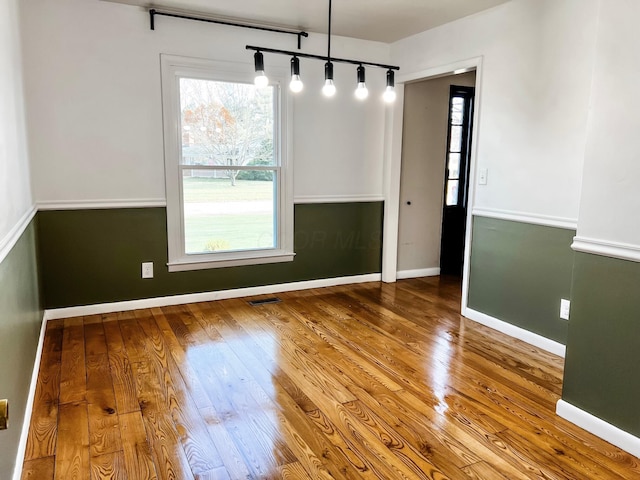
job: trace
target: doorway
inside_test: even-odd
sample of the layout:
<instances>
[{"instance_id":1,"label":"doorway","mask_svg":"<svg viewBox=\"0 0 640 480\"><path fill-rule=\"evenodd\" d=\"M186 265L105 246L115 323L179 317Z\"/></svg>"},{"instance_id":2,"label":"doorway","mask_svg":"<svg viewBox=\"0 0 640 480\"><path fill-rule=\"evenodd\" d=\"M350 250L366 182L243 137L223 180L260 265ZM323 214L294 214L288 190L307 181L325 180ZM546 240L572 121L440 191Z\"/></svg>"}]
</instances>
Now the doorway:
<instances>
[{"instance_id":1,"label":"doorway","mask_svg":"<svg viewBox=\"0 0 640 480\"><path fill-rule=\"evenodd\" d=\"M455 97L456 112L451 112L452 94L473 92L476 82L476 72L472 70L458 75L441 75L435 78L422 79L406 83L404 89L402 143L400 169L399 213L398 218L397 279L462 273L467 200L468 195L469 162L473 113L473 105L459 106L460 101ZM458 258L458 265L454 267L446 260L450 258ZM448 238L456 237L456 244L452 241L443 241L443 234ZM469 126L463 139L462 123ZM457 170L453 169L454 163L459 165Z\"/></svg>"},{"instance_id":2,"label":"doorway","mask_svg":"<svg viewBox=\"0 0 640 480\"><path fill-rule=\"evenodd\" d=\"M444 192L440 260L440 270L441 274L461 276L463 270L468 196L468 186L472 132L472 128L475 87L452 85L450 88L447 145L445 164Z\"/></svg>"}]
</instances>

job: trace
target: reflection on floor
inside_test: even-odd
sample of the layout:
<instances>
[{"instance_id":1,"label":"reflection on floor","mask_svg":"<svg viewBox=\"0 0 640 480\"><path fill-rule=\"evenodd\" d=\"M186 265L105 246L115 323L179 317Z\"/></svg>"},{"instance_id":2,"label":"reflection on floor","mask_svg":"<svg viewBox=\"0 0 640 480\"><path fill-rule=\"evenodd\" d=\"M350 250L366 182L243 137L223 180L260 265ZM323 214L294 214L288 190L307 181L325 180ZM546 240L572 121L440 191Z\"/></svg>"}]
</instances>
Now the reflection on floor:
<instances>
[{"instance_id":1,"label":"reflection on floor","mask_svg":"<svg viewBox=\"0 0 640 480\"><path fill-rule=\"evenodd\" d=\"M561 390L562 359L467 320L459 315L460 289L457 280L434 278L403 280L395 284L371 283L280 294L282 302L254 307L239 299L52 321L48 325L22 479L179 479L400 479L527 479L619 479L640 477L639 460L555 416L554 409Z\"/></svg>"}]
</instances>

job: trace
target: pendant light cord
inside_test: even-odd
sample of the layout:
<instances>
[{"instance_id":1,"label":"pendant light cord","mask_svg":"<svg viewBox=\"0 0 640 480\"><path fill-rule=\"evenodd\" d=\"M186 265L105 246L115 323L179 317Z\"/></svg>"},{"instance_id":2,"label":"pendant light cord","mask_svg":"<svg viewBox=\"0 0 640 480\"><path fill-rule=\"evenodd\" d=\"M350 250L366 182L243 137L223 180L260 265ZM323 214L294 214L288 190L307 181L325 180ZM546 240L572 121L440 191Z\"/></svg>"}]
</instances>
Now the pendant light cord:
<instances>
[{"instance_id":1,"label":"pendant light cord","mask_svg":"<svg viewBox=\"0 0 640 480\"><path fill-rule=\"evenodd\" d=\"M331 37L332 15L332 0L329 0L328 21L328 44L327 61L331 63Z\"/></svg>"}]
</instances>

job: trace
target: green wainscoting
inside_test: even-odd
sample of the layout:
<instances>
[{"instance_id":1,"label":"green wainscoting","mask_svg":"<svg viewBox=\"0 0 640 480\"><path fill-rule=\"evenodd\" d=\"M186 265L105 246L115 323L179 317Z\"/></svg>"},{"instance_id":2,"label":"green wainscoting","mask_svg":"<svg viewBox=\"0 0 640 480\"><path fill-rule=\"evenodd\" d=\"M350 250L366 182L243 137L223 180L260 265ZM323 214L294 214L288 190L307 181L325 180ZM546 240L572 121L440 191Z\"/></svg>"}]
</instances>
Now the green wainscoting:
<instances>
[{"instance_id":1,"label":"green wainscoting","mask_svg":"<svg viewBox=\"0 0 640 480\"><path fill-rule=\"evenodd\" d=\"M602 419L640 438L640 263L577 252L575 258L571 308L562 398L569 403Z\"/></svg>"},{"instance_id":2,"label":"green wainscoting","mask_svg":"<svg viewBox=\"0 0 640 480\"><path fill-rule=\"evenodd\" d=\"M381 272L381 259L383 202L363 202L357 203L301 204L295 206L295 258L294 262L169 273L167 269L167 245L166 212L165 208L131 208L88 210L42 211L38 215L40 257L45 308L56 308L172 295L222 290L317 279L376 273ZM154 261L155 279L141 279L141 262Z\"/></svg>"},{"instance_id":3,"label":"green wainscoting","mask_svg":"<svg viewBox=\"0 0 640 480\"><path fill-rule=\"evenodd\" d=\"M470 308L566 345L568 322L559 318L560 298L570 299L573 257L573 252L570 247L575 231L571 230L511 221L475 216L473 220L473 227L468 304Z\"/></svg>"},{"instance_id":4,"label":"green wainscoting","mask_svg":"<svg viewBox=\"0 0 640 480\"><path fill-rule=\"evenodd\" d=\"M8 398L10 408L9 429L0 432L0 479L9 479L13 471L24 417L43 313L40 305L36 251L36 229L32 221L0 266L0 351L2 355L2 362L0 370L0 398Z\"/></svg>"}]
</instances>

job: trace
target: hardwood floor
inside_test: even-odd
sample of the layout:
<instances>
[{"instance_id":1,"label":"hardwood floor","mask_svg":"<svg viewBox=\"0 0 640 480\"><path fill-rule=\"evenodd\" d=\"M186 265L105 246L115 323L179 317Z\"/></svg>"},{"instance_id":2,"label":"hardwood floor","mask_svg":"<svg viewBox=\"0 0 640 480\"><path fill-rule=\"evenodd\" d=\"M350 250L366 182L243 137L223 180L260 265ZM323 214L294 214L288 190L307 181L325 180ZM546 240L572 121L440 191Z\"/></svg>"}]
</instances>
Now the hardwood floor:
<instances>
[{"instance_id":1,"label":"hardwood floor","mask_svg":"<svg viewBox=\"0 0 640 480\"><path fill-rule=\"evenodd\" d=\"M250 307L245 298L52 321L48 324L22 478L39 480L110 479L153 479L200 480L257 478L280 479L621 479L640 478L639 460L556 416L553 410L561 392L563 360L459 316L460 291L457 281L436 278L404 280L394 284L374 283L279 294L283 302Z\"/></svg>"}]
</instances>

